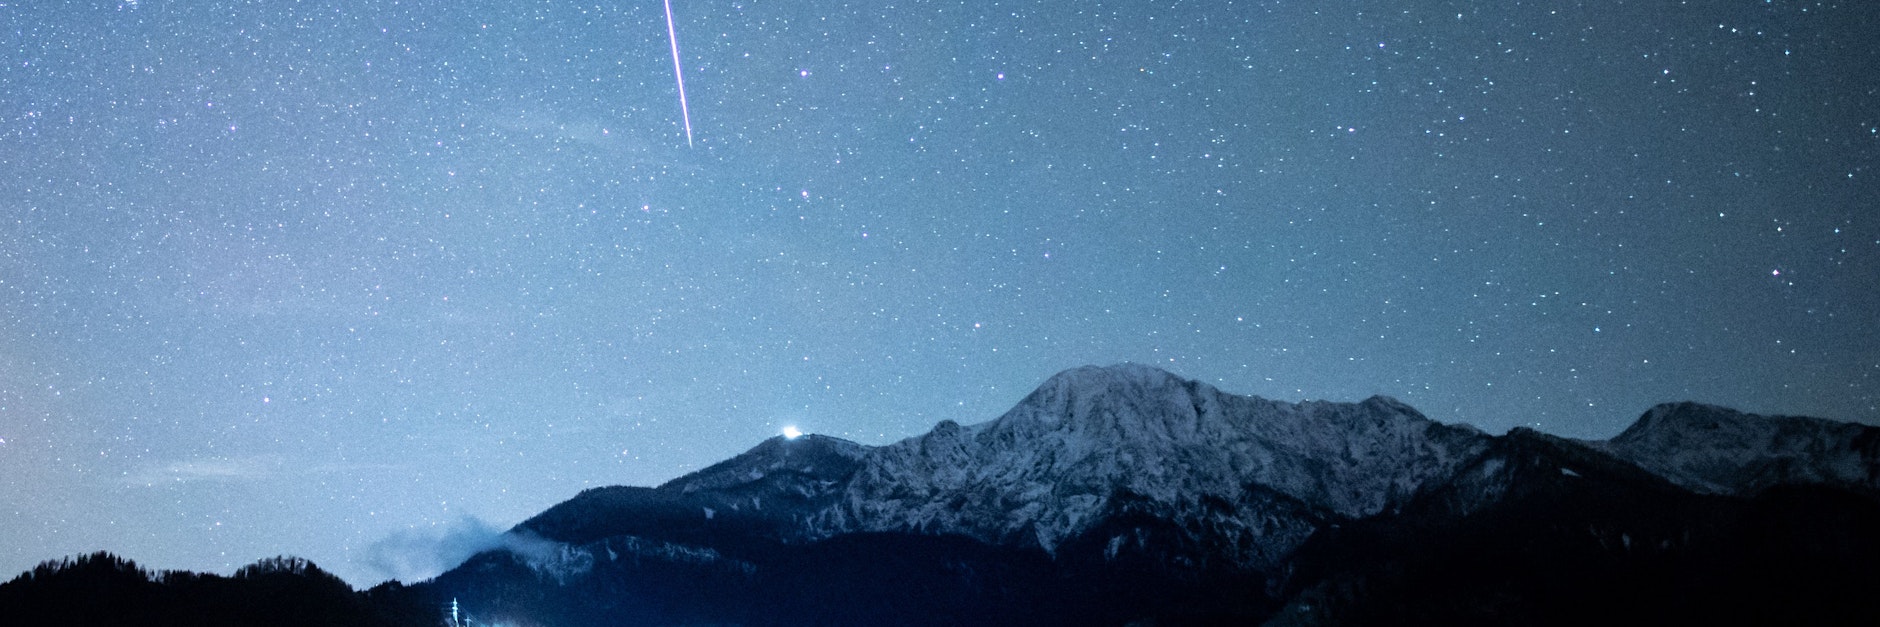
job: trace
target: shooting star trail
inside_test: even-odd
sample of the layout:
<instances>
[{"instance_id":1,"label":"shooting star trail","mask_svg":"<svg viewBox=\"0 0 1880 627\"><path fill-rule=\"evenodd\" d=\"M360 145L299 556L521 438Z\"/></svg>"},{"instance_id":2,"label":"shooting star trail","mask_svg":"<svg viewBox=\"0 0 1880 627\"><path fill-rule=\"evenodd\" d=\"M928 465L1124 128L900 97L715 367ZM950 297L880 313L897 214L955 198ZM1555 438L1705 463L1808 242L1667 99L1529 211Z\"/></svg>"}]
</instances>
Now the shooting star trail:
<instances>
[{"instance_id":1,"label":"shooting star trail","mask_svg":"<svg viewBox=\"0 0 1880 627\"><path fill-rule=\"evenodd\" d=\"M676 34L669 0L664 0L664 5L675 70L675 78L677 82L679 97L687 140L689 148L693 145L692 131L689 119L689 110L687 106L678 46L676 40Z\"/></svg>"}]
</instances>

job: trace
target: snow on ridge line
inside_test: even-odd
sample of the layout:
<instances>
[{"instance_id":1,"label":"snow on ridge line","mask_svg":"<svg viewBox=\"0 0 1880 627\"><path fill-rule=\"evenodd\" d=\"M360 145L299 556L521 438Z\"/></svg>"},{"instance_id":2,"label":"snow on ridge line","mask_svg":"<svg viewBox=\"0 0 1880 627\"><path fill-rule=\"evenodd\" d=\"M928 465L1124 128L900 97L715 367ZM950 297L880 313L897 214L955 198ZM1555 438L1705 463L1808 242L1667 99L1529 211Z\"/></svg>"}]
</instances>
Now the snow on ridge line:
<instances>
[{"instance_id":1,"label":"snow on ridge line","mask_svg":"<svg viewBox=\"0 0 1880 627\"><path fill-rule=\"evenodd\" d=\"M744 453L661 484L658 489L677 490L687 493L703 490L721 489L754 481L773 471L792 470L813 474L821 472L839 472L845 464L858 461L874 447L831 436L816 434L806 434L792 439L781 435L769 438Z\"/></svg>"},{"instance_id":2,"label":"snow on ridge line","mask_svg":"<svg viewBox=\"0 0 1880 627\"><path fill-rule=\"evenodd\" d=\"M1630 427L1609 440L1583 442L1633 463L1686 488L1705 493L1749 495L1775 485L1795 483L1830 484L1880 494L1880 427L1811 417L1752 414L1725 407L1690 402L1660 404L1643 413Z\"/></svg>"},{"instance_id":3,"label":"snow on ridge line","mask_svg":"<svg viewBox=\"0 0 1880 627\"><path fill-rule=\"evenodd\" d=\"M1326 523L1390 512L1479 460L1497 439L1467 425L1438 423L1397 399L1376 395L1357 402L1287 402L1234 394L1147 365L1072 368L1051 377L1000 417L968 426L942 419L927 433L877 447L826 436L773 437L747 452L654 488L674 503L713 508L767 524L786 541L815 540L858 531L958 534L1001 545L1034 546L1053 553L1066 541L1103 530L1119 514L1154 518L1160 531L1135 530L1132 542L1087 536L1109 551L1150 545L1147 533L1179 538L1169 546L1212 546L1243 566L1271 565ZM1806 468L1778 479L1810 480L1865 472L1880 478L1880 463L1842 455L1829 470ZM1691 403L1656 407L1633 428L1643 434L1685 417L1675 411L1738 412ZM1681 484L1710 480L1722 492L1751 480L1727 477L1713 480L1679 465L1657 466L1634 461L1649 471ZM1740 468L1757 457L1731 452L1710 457L1687 452L1683 466ZM1781 423L1804 432L1830 422L1808 419ZM1880 430L1873 430L1869 458L1880 459ZM637 506L637 494L600 494ZM1610 443L1581 442L1617 455ZM1806 450L1818 440L1801 438L1795 450Z\"/></svg>"},{"instance_id":4,"label":"snow on ridge line","mask_svg":"<svg viewBox=\"0 0 1880 627\"><path fill-rule=\"evenodd\" d=\"M1286 403L1236 395L1147 366L1079 367L1054 376L997 420L966 427L947 421L928 433L868 451L864 465L847 488L845 519L859 529L960 533L994 542L1031 538L1044 549L1093 525L1117 495L1125 492L1157 504L1178 522L1194 516L1200 501L1243 502L1250 486L1258 486L1349 516L1369 515L1411 495L1422 482L1441 475L1481 447L1488 437L1471 428L1440 425L1396 400L1378 396L1359 403ZM1241 510L1217 528L1260 529L1259 511Z\"/></svg>"}]
</instances>

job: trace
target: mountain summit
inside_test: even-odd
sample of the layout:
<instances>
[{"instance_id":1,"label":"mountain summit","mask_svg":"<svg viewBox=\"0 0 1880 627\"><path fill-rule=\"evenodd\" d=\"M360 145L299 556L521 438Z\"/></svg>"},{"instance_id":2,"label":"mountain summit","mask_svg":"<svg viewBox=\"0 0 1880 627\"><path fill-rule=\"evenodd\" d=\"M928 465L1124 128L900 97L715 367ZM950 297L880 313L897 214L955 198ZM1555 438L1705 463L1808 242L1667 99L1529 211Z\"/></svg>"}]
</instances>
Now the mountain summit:
<instances>
[{"instance_id":1,"label":"mountain summit","mask_svg":"<svg viewBox=\"0 0 1880 627\"><path fill-rule=\"evenodd\" d=\"M1880 428L1808 417L1752 415L1727 408L1689 402L1662 404L1644 413L1630 428L1598 446L1695 491L1716 494L1750 495L1773 486L1789 484L1828 484L1880 496Z\"/></svg>"},{"instance_id":2,"label":"mountain summit","mask_svg":"<svg viewBox=\"0 0 1880 627\"><path fill-rule=\"evenodd\" d=\"M954 533L997 544L1043 548L1047 553L1121 515L1146 514L1163 519L1188 540L1236 549L1221 555L1249 568L1267 566L1312 533L1323 520L1371 515L1400 504L1432 477L1443 476L1484 446L1487 438L1473 429L1443 425L1392 399L1377 396L1360 403L1286 403L1229 394L1152 367L1128 364L1104 368L1083 367L1055 375L996 421L965 427L946 421L927 434L870 451L846 492L843 507L823 535L852 531ZM1111 553L1124 546L1128 537L1116 536L1102 540Z\"/></svg>"}]
</instances>

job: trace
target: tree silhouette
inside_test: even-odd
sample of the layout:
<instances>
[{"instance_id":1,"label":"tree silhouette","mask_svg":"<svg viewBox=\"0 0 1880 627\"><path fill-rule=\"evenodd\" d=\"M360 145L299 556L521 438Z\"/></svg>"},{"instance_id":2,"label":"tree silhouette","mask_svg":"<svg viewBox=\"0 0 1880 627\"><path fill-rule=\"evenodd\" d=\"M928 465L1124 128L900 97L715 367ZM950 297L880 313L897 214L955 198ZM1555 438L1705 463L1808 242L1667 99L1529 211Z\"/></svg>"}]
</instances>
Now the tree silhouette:
<instances>
[{"instance_id":1,"label":"tree silhouette","mask_svg":"<svg viewBox=\"0 0 1880 627\"><path fill-rule=\"evenodd\" d=\"M154 573L111 553L99 552L43 563L0 586L0 607L6 625L142 626L355 625L377 627L440 625L442 620L428 599L403 586L389 583L361 593L353 590L342 580L301 558L283 556L265 559L238 569L232 577L177 571Z\"/></svg>"}]
</instances>

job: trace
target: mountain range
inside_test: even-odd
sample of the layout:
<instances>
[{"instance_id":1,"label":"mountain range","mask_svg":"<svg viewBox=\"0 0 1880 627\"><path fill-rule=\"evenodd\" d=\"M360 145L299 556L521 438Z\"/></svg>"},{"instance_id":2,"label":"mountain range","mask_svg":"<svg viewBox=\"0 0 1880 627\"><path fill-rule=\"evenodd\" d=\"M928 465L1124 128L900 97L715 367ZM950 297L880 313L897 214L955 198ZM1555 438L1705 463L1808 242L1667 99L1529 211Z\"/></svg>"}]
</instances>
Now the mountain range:
<instances>
[{"instance_id":1,"label":"mountain range","mask_svg":"<svg viewBox=\"0 0 1880 627\"><path fill-rule=\"evenodd\" d=\"M475 600L494 617L552 616L555 624L604 624L622 616L649 623L850 624L1380 622L1414 616L1449 622L1573 622L1634 615L1785 618L1796 615L1791 599L1811 598L1825 619L1877 608L1862 595L1834 592L1879 580L1869 573L1880 535L1880 428L1810 418L1757 416L1689 402L1655 407L1611 441L1578 441L1519 428L1501 437L1434 421L1395 399L1290 403L1232 394L1155 368L1128 364L1073 369L1052 377L999 419L973 426L944 421L926 434L876 448L825 436L771 439L736 457L654 488L612 487L589 490L518 525L514 533L554 543L552 555L484 554L428 584L437 593Z\"/></svg>"},{"instance_id":2,"label":"mountain range","mask_svg":"<svg viewBox=\"0 0 1880 627\"><path fill-rule=\"evenodd\" d=\"M1072 369L1052 377L1001 417L975 426L944 421L925 434L876 448L827 436L774 437L738 456L655 487L592 488L517 525L502 549L485 552L428 582L361 593L408 619L414 607L459 606L458 622L528 625L1233 624L1581 624L1593 622L1867 623L1880 609L1880 428L1812 418L1755 415L1694 403L1661 404L1610 441L1573 440L1521 428L1499 436L1434 421L1393 398L1292 403L1232 394L1152 367L1126 364Z\"/></svg>"}]
</instances>

